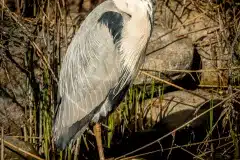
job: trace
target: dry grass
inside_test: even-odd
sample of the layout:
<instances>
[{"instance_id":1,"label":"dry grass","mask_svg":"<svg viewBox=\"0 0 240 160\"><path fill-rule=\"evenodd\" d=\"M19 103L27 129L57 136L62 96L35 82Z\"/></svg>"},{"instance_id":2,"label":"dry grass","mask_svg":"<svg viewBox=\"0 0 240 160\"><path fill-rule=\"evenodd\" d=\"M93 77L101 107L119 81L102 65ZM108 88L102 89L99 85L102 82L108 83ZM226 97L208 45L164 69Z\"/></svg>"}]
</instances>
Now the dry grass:
<instances>
[{"instance_id":1,"label":"dry grass","mask_svg":"<svg viewBox=\"0 0 240 160\"><path fill-rule=\"evenodd\" d=\"M156 25L161 25L162 19L160 15L171 13L165 22L172 32L179 33L178 38L194 36L200 32L205 34L195 39L194 44L197 50L207 54L201 56L207 59L212 59L215 64L213 68L204 68L200 70L171 70L167 72L185 72L190 75L197 73L201 82L198 87L213 92L221 93L223 98L219 103L215 104L211 103L211 99L204 97L209 103L208 109L197 115L189 121L185 123L152 142L137 149L121 156L115 159L135 158L153 154L157 152L169 152L169 156L175 150L180 148L197 159L207 159L210 157L215 158L219 156L231 156L235 159L239 159L239 98L239 80L240 34L240 4L235 1L229 1L218 4L207 0L165 1L158 1L156 12ZM79 10L79 8L64 1L50 1L52 0L33 1L32 12L24 15L31 14L31 17L25 17L20 14L22 6L25 5L23 0L17 5L15 11L11 10L6 4L11 1L2 1L0 6L1 8L1 23L0 30L2 30L0 46L1 53L0 57L1 67L0 71L1 79L1 94L10 99L19 107L24 114L24 123L20 126L22 129L22 135L18 135L17 137L31 143L36 149L43 159L64 159L91 158L87 152L93 152L96 156L95 142L92 135L87 133L77 141L76 145L61 152L56 151L51 139L51 133L52 119L57 98L57 87L58 75L62 58L70 41L76 30L88 12L80 7L81 11L80 15L70 12L70 10ZM121 136L130 135L134 133L152 128L156 123L146 118L146 110L151 111L152 105L144 106L144 101L157 95L160 101L163 97L165 88L165 83L181 90L187 90L182 87L158 78L150 74L150 71L142 71L153 79L149 89L149 85L145 84L141 86L133 86L120 106L105 122L104 143L106 147L111 148L111 144L116 140L113 139L116 134ZM182 130L201 117L207 115L209 124L206 128L207 135L202 142L179 145L175 144L175 134ZM173 137L172 146L168 148L161 148L143 153L146 151L138 152L147 147L161 142L169 136ZM197 30L191 30L191 26L196 25L199 21L203 21L203 17L206 19L211 20L212 26L207 26ZM26 154L31 156L31 154L18 147L3 141L3 133L2 131L1 143L21 154ZM214 119L215 109L221 107L225 108L217 120ZM210 82L205 77L210 74L216 77L216 81ZM197 146L197 152L193 153L188 149L190 147ZM194 17L188 17L189 11L194 12ZM5 135L16 136L5 130ZM214 52L210 55L208 54L206 48ZM217 137L212 136L215 132L219 133ZM195 95L192 91L186 91ZM183 29L185 32L178 32ZM21 83L21 90L18 88Z\"/></svg>"}]
</instances>

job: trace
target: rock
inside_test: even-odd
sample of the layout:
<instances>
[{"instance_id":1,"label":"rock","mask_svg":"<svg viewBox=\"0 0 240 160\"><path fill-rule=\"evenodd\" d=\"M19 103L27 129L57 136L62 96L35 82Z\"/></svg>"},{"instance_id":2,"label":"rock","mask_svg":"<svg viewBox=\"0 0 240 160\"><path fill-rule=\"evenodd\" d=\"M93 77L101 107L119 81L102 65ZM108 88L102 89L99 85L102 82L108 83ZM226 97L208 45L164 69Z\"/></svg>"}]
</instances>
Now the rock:
<instances>
[{"instance_id":1,"label":"rock","mask_svg":"<svg viewBox=\"0 0 240 160\"><path fill-rule=\"evenodd\" d=\"M152 74L159 77L160 74L165 75L164 77L160 76L161 77L166 79L166 77L167 77L174 81L182 78L187 75L186 74L185 72L181 72L175 71L173 70L187 70L191 69L194 56L194 51L193 46L190 39L184 38L180 38L176 36L167 29L159 26L157 26L153 29L153 33L151 37L149 45L148 45L145 62L142 67L143 70L147 70ZM151 78L144 76L146 75L139 74L139 75L134 82L134 84L140 84L144 82L147 83L151 83Z\"/></svg>"},{"instance_id":2,"label":"rock","mask_svg":"<svg viewBox=\"0 0 240 160\"><path fill-rule=\"evenodd\" d=\"M2 127L12 135L18 136L16 135L21 135L22 131L21 128L25 121L24 120L24 113L18 105L14 103L8 98L4 97L0 97L0 127Z\"/></svg>"},{"instance_id":3,"label":"rock","mask_svg":"<svg viewBox=\"0 0 240 160\"><path fill-rule=\"evenodd\" d=\"M25 56L31 49L29 46L29 39L25 34L25 30L18 25L8 14L4 12L4 19L2 22L3 25L0 25L0 29L2 32L2 43L4 46L1 51L1 57L2 62L0 68L0 127L4 126L4 129L9 131L13 135L21 135L22 133L21 128L23 124L24 120L23 121L25 106L29 106L28 90L29 92L26 81L28 72L29 71L25 64ZM19 20L19 23L23 23L26 28L31 31L34 30L35 27L28 23Z\"/></svg>"},{"instance_id":4,"label":"rock","mask_svg":"<svg viewBox=\"0 0 240 160\"><path fill-rule=\"evenodd\" d=\"M230 26L235 26L234 21L229 13L232 13L231 9L227 11L221 11L220 5L216 6L213 10L209 11L209 14L202 14L202 11L198 10L196 6L207 5L209 2L203 2L183 1L179 2L179 1L174 0L167 3L164 1L159 1L156 9L155 18L155 24L157 25L166 27L172 29L174 34L178 36L187 36L193 43L195 47L197 52L201 58L202 70L206 70L201 73L201 79L200 81L201 85L222 86L228 85L228 71L220 68L228 68L230 63L229 60L232 54L231 49L228 44L231 44L231 30L228 30L228 28L233 28ZM220 20L219 17L221 15L228 18L224 21ZM181 6L187 6L183 10ZM232 33L234 37L237 34Z\"/></svg>"},{"instance_id":5,"label":"rock","mask_svg":"<svg viewBox=\"0 0 240 160\"><path fill-rule=\"evenodd\" d=\"M34 147L29 143L24 141L22 141L16 138L8 136L6 136L5 135L4 140L10 143L16 147L18 148L22 148L20 149L23 150L39 157L40 157L38 153ZM26 154L22 153L17 153L13 151L7 147L5 147L4 150L4 157L6 160L10 159L25 160L25 159L29 160L33 160L34 158L31 157Z\"/></svg>"},{"instance_id":6,"label":"rock","mask_svg":"<svg viewBox=\"0 0 240 160\"><path fill-rule=\"evenodd\" d=\"M205 99L184 91L180 91L170 92L164 95L162 101L161 98L155 98L151 100L146 100L144 104L145 104L146 110L148 111L147 115L148 119L150 119L155 123L163 121L162 123L166 123L167 124L169 128L175 128L179 126L192 119L196 114L194 114L197 109L203 109L203 104L208 103L207 99L212 99L215 101L213 102L218 102L221 98L219 95L206 92L206 91L200 89L193 91L193 92L201 96L207 98ZM208 104L206 104L206 108L211 106ZM194 125L197 125L197 120ZM174 116L175 114L178 115L178 116ZM183 116L179 116L180 115L184 115Z\"/></svg>"}]
</instances>

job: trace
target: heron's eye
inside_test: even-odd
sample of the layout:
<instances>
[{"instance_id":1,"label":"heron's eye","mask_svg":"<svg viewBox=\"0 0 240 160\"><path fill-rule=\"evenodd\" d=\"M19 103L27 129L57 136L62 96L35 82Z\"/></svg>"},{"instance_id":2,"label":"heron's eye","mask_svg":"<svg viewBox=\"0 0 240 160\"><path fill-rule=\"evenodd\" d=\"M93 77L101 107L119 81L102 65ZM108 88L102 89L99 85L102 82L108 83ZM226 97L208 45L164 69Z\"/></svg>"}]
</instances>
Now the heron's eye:
<instances>
[{"instance_id":1,"label":"heron's eye","mask_svg":"<svg viewBox=\"0 0 240 160\"><path fill-rule=\"evenodd\" d=\"M156 1L154 0L152 0L152 4L155 5L156 5Z\"/></svg>"}]
</instances>

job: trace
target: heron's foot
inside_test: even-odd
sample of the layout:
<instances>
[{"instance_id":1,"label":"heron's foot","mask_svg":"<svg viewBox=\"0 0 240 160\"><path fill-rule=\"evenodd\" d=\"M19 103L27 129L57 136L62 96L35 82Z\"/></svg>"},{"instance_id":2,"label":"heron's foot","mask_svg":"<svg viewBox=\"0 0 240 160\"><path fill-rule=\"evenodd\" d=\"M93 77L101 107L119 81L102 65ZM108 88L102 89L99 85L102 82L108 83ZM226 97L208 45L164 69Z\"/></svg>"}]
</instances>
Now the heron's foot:
<instances>
[{"instance_id":1,"label":"heron's foot","mask_svg":"<svg viewBox=\"0 0 240 160\"><path fill-rule=\"evenodd\" d=\"M98 151L99 155L99 159L101 160L105 160L103 148L102 142L101 131L101 125L100 123L96 123L93 128L97 144Z\"/></svg>"}]
</instances>

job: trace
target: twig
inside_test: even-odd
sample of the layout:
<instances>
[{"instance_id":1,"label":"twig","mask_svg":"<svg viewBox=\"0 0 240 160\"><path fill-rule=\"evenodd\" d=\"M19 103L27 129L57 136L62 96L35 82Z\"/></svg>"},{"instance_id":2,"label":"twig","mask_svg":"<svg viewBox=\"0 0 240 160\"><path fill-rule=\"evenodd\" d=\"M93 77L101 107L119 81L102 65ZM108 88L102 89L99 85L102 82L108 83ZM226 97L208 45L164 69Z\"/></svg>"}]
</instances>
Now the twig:
<instances>
[{"instance_id":1,"label":"twig","mask_svg":"<svg viewBox=\"0 0 240 160\"><path fill-rule=\"evenodd\" d=\"M183 34L177 35L177 37L183 37L184 35L184 37L190 34L198 32L212 28L215 28L215 26L211 26L213 27L207 27L203 28L193 31L188 32ZM216 26L216 30L219 30L218 26L217 28Z\"/></svg>"},{"instance_id":2,"label":"twig","mask_svg":"<svg viewBox=\"0 0 240 160\"><path fill-rule=\"evenodd\" d=\"M51 73L52 75L53 80L57 83L58 81L52 69L51 68L50 64L48 62L43 54L43 53L39 48L37 44L33 41L31 41L32 46L33 46L37 49L37 53L36 51L38 57L43 60L44 63L43 63L48 69Z\"/></svg>"},{"instance_id":3,"label":"twig","mask_svg":"<svg viewBox=\"0 0 240 160\"><path fill-rule=\"evenodd\" d=\"M167 8L171 11L174 16L175 16L182 26L183 28L184 26L182 20L181 22L181 17L180 17L176 14L174 10L173 11L171 7L170 7L168 2L170 1L168 0L167 0L165 4Z\"/></svg>"},{"instance_id":4,"label":"twig","mask_svg":"<svg viewBox=\"0 0 240 160\"><path fill-rule=\"evenodd\" d=\"M24 157L30 156L31 157L37 160L44 160L44 159L29 152L22 149L7 141L2 138L0 138L1 142L4 142L0 144L3 144L14 151L18 153Z\"/></svg>"},{"instance_id":5,"label":"twig","mask_svg":"<svg viewBox=\"0 0 240 160\"><path fill-rule=\"evenodd\" d=\"M26 137L24 136L15 136L5 135L5 136L14 138L23 139ZM39 138L44 139L40 137L30 136L32 137L28 136L27 135L27 139L41 139Z\"/></svg>"},{"instance_id":6,"label":"twig","mask_svg":"<svg viewBox=\"0 0 240 160\"><path fill-rule=\"evenodd\" d=\"M198 85L198 87L203 88L228 88L228 86L214 85Z\"/></svg>"},{"instance_id":7,"label":"twig","mask_svg":"<svg viewBox=\"0 0 240 160\"><path fill-rule=\"evenodd\" d=\"M145 75L157 80L161 82L165 83L174 87L181 90L185 90L185 89L179 86L167 81L157 77L148 73L144 71L141 71L141 73L145 74Z\"/></svg>"},{"instance_id":8,"label":"twig","mask_svg":"<svg viewBox=\"0 0 240 160\"><path fill-rule=\"evenodd\" d=\"M199 97L205 100L209 100L203 96L200 95L193 92L189 90L184 89L184 88L172 83L157 77L148 73L144 71L142 71L140 72L150 77L159 81L167 84L176 88L184 91Z\"/></svg>"},{"instance_id":9,"label":"twig","mask_svg":"<svg viewBox=\"0 0 240 160\"><path fill-rule=\"evenodd\" d=\"M145 69L141 69L141 71L145 71L158 72L176 72L191 73L195 73L210 72L216 72L224 70L229 70L229 68L218 68L216 69L208 69L192 70L183 70L173 69L157 70ZM240 69L240 67L232 67L231 69L235 70Z\"/></svg>"},{"instance_id":10,"label":"twig","mask_svg":"<svg viewBox=\"0 0 240 160\"><path fill-rule=\"evenodd\" d=\"M199 157L199 156L194 154L186 149L182 147L179 148L184 151L193 156L194 160L195 158L199 159L204 160L203 158ZM177 144L176 146L178 146Z\"/></svg>"},{"instance_id":11,"label":"twig","mask_svg":"<svg viewBox=\"0 0 240 160\"><path fill-rule=\"evenodd\" d=\"M12 56L9 51L9 50L6 49L5 52L4 59L6 56L6 59L9 59L19 70L27 75L31 74L30 73L30 72L19 64Z\"/></svg>"}]
</instances>

